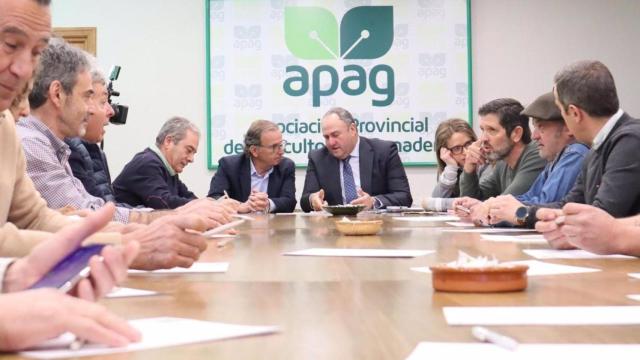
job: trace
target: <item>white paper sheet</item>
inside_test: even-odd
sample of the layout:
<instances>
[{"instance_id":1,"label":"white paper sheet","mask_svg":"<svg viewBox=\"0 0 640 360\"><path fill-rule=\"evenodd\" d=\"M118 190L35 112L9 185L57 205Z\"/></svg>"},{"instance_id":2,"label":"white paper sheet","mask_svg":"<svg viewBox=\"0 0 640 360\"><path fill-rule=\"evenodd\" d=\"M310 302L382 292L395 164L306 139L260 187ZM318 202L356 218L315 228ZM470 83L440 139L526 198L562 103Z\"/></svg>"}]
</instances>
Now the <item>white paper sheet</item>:
<instances>
[{"instance_id":1,"label":"white paper sheet","mask_svg":"<svg viewBox=\"0 0 640 360\"><path fill-rule=\"evenodd\" d=\"M422 222L426 223L435 222L442 222L459 221L460 219L459 217L450 215L435 215L433 216L412 216L392 217L392 220L410 222L416 222L420 223Z\"/></svg>"},{"instance_id":2,"label":"white paper sheet","mask_svg":"<svg viewBox=\"0 0 640 360\"><path fill-rule=\"evenodd\" d=\"M134 297L151 296L159 294L154 291L140 289L121 287L117 288L114 288L110 293L106 295L106 298L121 298Z\"/></svg>"},{"instance_id":3,"label":"white paper sheet","mask_svg":"<svg viewBox=\"0 0 640 360\"><path fill-rule=\"evenodd\" d=\"M459 228L443 229L442 232L448 232L471 233L515 233L526 232L530 233L534 231L530 229L514 228L502 228L480 227L476 227L472 228Z\"/></svg>"},{"instance_id":4,"label":"white paper sheet","mask_svg":"<svg viewBox=\"0 0 640 360\"><path fill-rule=\"evenodd\" d=\"M78 350L69 350L68 346L75 338L69 333L42 345L36 350L21 352L23 356L40 359L54 359L70 357L89 356L118 353L180 345L240 337L272 333L278 331L278 327L268 326L251 326L228 324L182 318L161 317L157 318L149 318L130 321L130 324L142 333L142 341L122 348L110 348L102 345L88 344Z\"/></svg>"},{"instance_id":5,"label":"white paper sheet","mask_svg":"<svg viewBox=\"0 0 640 360\"><path fill-rule=\"evenodd\" d=\"M540 259L592 259L609 258L632 259L638 259L630 256L620 255L601 255L595 254L582 250L563 250L541 249L528 249L523 251L524 253L535 258Z\"/></svg>"},{"instance_id":6,"label":"white paper sheet","mask_svg":"<svg viewBox=\"0 0 640 360\"><path fill-rule=\"evenodd\" d=\"M449 325L619 325L640 324L640 306L591 306L529 307L523 306L501 307L444 307L443 312Z\"/></svg>"},{"instance_id":7,"label":"white paper sheet","mask_svg":"<svg viewBox=\"0 0 640 360\"><path fill-rule=\"evenodd\" d=\"M403 258L409 258L427 255L436 252L433 250L413 250L391 249L351 249L329 248L313 248L285 253L282 255L295 256L318 256L341 257L380 257Z\"/></svg>"},{"instance_id":8,"label":"white paper sheet","mask_svg":"<svg viewBox=\"0 0 640 360\"><path fill-rule=\"evenodd\" d=\"M600 269L556 264L548 263L535 260L527 260L523 261L519 261L505 262L505 264L521 264L528 265L527 275L530 276L559 275L567 274L586 273L602 271ZM411 270L424 273L431 273L429 267L413 267Z\"/></svg>"},{"instance_id":9,"label":"white paper sheet","mask_svg":"<svg viewBox=\"0 0 640 360\"><path fill-rule=\"evenodd\" d=\"M146 271L130 269L128 272L131 275L142 275L165 274L180 274L203 273L222 273L227 272L229 266L229 262L196 262L189 268L181 268L177 267L170 269L162 269L150 271Z\"/></svg>"},{"instance_id":10,"label":"white paper sheet","mask_svg":"<svg viewBox=\"0 0 640 360\"><path fill-rule=\"evenodd\" d=\"M461 227L472 228L476 226L474 224L470 222L465 222L457 221L455 222L446 222L446 224L455 227Z\"/></svg>"},{"instance_id":11,"label":"white paper sheet","mask_svg":"<svg viewBox=\"0 0 640 360\"><path fill-rule=\"evenodd\" d=\"M627 299L628 298L632 300L640 301L640 294L629 294L631 295L627 295Z\"/></svg>"},{"instance_id":12,"label":"white paper sheet","mask_svg":"<svg viewBox=\"0 0 640 360\"><path fill-rule=\"evenodd\" d=\"M493 360L512 359L540 360L545 359L613 359L618 360L637 359L640 351L640 345L631 344L520 344L515 351L507 350L493 344L485 343L448 343L420 342L407 359L408 360L459 359L489 359Z\"/></svg>"},{"instance_id":13,"label":"white paper sheet","mask_svg":"<svg viewBox=\"0 0 640 360\"><path fill-rule=\"evenodd\" d=\"M628 273L628 276L636 279L640 279L640 273Z\"/></svg>"},{"instance_id":14,"label":"white paper sheet","mask_svg":"<svg viewBox=\"0 0 640 360\"><path fill-rule=\"evenodd\" d=\"M547 240L541 234L525 235L503 235L485 234L481 234L481 238L482 240L498 242L513 242L517 243L538 244L547 244Z\"/></svg>"}]
</instances>

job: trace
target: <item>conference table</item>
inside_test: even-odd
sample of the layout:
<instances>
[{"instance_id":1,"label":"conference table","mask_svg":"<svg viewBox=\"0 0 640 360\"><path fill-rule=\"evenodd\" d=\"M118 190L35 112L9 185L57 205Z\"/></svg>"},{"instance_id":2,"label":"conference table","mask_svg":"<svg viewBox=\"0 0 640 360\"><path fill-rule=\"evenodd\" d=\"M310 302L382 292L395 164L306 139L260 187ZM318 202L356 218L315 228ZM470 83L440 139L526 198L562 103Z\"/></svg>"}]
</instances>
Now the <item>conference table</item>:
<instances>
[{"instance_id":1,"label":"conference table","mask_svg":"<svg viewBox=\"0 0 640 360\"><path fill-rule=\"evenodd\" d=\"M631 278L626 274L640 271L639 259L544 260L551 263L593 267L603 271L593 273L529 277L528 289L520 292L481 294L434 292L430 274L411 271L411 267L422 267L456 260L459 249L473 256L494 256L501 261L531 259L522 249L549 248L544 244L535 244L485 241L476 233L442 232L445 222L417 223L401 221L388 214L359 214L360 218L382 219L384 224L380 234L373 236L341 236L334 226L335 216L257 215L237 228L239 235L225 247L217 247L214 240L199 261L230 262L227 273L210 274L131 276L124 286L159 291L161 296L101 300L109 309L128 319L164 316L180 317L236 324L279 326L279 333L97 357L110 359L405 359L421 341L444 342L478 342L471 335L470 326L449 326L445 320L442 308L446 306L563 306L640 305L638 301L627 298L627 294L640 294L640 280ZM640 343L640 325L621 326L495 326L491 328L516 339L521 343ZM435 250L433 254L412 258L366 258L283 256L283 253L308 248L365 248Z\"/></svg>"}]
</instances>

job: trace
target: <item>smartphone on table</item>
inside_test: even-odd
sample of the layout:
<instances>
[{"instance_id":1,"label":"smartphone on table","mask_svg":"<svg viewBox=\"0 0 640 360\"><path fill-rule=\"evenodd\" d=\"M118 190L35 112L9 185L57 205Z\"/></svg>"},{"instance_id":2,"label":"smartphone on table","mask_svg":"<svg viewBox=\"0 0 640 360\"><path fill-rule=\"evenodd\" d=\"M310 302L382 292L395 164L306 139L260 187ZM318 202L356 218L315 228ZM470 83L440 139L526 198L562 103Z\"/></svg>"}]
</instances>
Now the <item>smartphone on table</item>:
<instances>
[{"instance_id":1,"label":"smartphone on table","mask_svg":"<svg viewBox=\"0 0 640 360\"><path fill-rule=\"evenodd\" d=\"M90 272L89 261L92 256L101 254L100 253L106 244L94 244L81 247L75 250L58 263L46 274L38 281L30 287L30 289L45 288L56 288L64 292L70 291L82 279L88 277Z\"/></svg>"}]
</instances>

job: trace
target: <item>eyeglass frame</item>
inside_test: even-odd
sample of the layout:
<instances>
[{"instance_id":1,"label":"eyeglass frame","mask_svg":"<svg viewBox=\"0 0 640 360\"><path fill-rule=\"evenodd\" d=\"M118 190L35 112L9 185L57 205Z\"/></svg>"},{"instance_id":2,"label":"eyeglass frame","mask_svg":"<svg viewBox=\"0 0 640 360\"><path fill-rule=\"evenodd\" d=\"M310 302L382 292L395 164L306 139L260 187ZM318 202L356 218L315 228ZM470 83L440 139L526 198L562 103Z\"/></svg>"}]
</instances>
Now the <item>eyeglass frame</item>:
<instances>
[{"instance_id":1,"label":"eyeglass frame","mask_svg":"<svg viewBox=\"0 0 640 360\"><path fill-rule=\"evenodd\" d=\"M459 155L463 153L470 145L474 143L474 140L470 140L461 145L457 145L451 148L446 147L451 153L455 155Z\"/></svg>"},{"instance_id":2,"label":"eyeglass frame","mask_svg":"<svg viewBox=\"0 0 640 360\"><path fill-rule=\"evenodd\" d=\"M285 140L283 140L279 143L278 143L271 145L266 145L258 144L254 146L259 147L263 147L263 148L271 150L272 153L274 153L279 149L284 149L286 145L289 143Z\"/></svg>"}]
</instances>

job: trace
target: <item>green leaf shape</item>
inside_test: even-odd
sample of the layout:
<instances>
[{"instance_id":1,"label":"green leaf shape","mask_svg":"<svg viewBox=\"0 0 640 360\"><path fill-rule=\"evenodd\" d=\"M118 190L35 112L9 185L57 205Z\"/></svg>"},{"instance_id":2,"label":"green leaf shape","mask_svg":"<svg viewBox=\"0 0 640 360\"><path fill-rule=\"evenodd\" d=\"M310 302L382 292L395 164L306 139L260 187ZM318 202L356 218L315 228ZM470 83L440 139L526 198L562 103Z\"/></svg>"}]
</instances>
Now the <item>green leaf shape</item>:
<instances>
[{"instance_id":1,"label":"green leaf shape","mask_svg":"<svg viewBox=\"0 0 640 360\"><path fill-rule=\"evenodd\" d=\"M393 6L361 6L350 9L343 17L340 26L341 52L341 56L346 59L376 59L386 54L392 46L394 37L393 18ZM353 46L363 35L368 37L362 39L354 48Z\"/></svg>"},{"instance_id":2,"label":"green leaf shape","mask_svg":"<svg viewBox=\"0 0 640 360\"><path fill-rule=\"evenodd\" d=\"M298 58L302 59L311 60L336 59L338 55L338 24L334 15L326 9L319 7L285 7L285 40L287 47L292 54Z\"/></svg>"}]
</instances>

